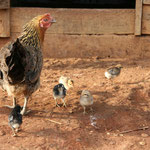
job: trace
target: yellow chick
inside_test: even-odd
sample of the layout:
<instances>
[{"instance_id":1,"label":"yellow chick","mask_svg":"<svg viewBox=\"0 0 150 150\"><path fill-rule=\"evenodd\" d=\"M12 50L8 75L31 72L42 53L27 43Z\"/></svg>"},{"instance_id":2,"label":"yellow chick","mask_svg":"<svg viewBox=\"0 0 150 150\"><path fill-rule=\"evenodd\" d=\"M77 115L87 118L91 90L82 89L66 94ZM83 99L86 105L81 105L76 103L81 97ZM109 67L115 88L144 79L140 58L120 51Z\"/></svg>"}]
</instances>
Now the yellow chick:
<instances>
[{"instance_id":1,"label":"yellow chick","mask_svg":"<svg viewBox=\"0 0 150 150\"><path fill-rule=\"evenodd\" d=\"M63 84L66 89L67 90L74 87L74 81L68 77L62 76L59 78L59 83Z\"/></svg>"}]
</instances>

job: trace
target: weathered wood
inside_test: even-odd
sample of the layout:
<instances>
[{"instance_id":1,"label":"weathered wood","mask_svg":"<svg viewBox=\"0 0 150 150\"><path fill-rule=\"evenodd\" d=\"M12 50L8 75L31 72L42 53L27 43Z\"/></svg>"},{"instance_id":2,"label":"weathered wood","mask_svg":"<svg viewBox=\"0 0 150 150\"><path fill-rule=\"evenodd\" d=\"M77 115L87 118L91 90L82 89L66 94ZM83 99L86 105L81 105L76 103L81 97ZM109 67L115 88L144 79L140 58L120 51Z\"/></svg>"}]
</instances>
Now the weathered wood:
<instances>
[{"instance_id":1,"label":"weathered wood","mask_svg":"<svg viewBox=\"0 0 150 150\"><path fill-rule=\"evenodd\" d=\"M22 30L22 26L34 17L40 14L46 13L49 12L56 18L57 22L56 24L49 29L47 33L66 34L133 34L134 32L134 9L60 9L40 8L11 8L11 32L14 33L21 32Z\"/></svg>"},{"instance_id":2,"label":"weathered wood","mask_svg":"<svg viewBox=\"0 0 150 150\"><path fill-rule=\"evenodd\" d=\"M22 26L26 23L31 19L39 14L50 12L56 19L57 23L52 26L46 33L44 44L44 56L47 57L63 58L68 57L82 57L99 56L103 58L108 57L142 57L150 57L150 43L149 36L145 36L137 37L134 36L135 16L135 9L115 10L111 9L107 10L94 10L66 9L34 8L11 8L10 19L11 17L11 38L0 38L0 49L7 42L14 39L20 35L22 30ZM143 6L142 31L143 34L150 34L150 27L149 23L150 17L150 8L147 4ZM132 34L129 36L123 35L119 36L121 34ZM120 34L118 35L112 35L114 34Z\"/></svg>"},{"instance_id":3,"label":"weathered wood","mask_svg":"<svg viewBox=\"0 0 150 150\"><path fill-rule=\"evenodd\" d=\"M150 0L143 0L143 4L145 4L150 5Z\"/></svg>"},{"instance_id":4,"label":"weathered wood","mask_svg":"<svg viewBox=\"0 0 150 150\"><path fill-rule=\"evenodd\" d=\"M144 0L136 0L136 5L135 18L135 35L141 35L141 31L142 33L141 28L141 26L142 22L141 24L142 20L142 1Z\"/></svg>"},{"instance_id":5,"label":"weathered wood","mask_svg":"<svg viewBox=\"0 0 150 150\"><path fill-rule=\"evenodd\" d=\"M133 35L81 35L77 35L57 34L51 34L47 33L45 37L43 53L45 58L68 58L72 57L77 58L83 58L95 56L99 56L101 58L106 58L110 57L115 58L126 58L130 57L137 58L141 58L150 57L150 37L148 36L142 36L136 37ZM6 42L10 41L10 38L0 38L0 49ZM20 35L18 34L20 33L12 33L11 38L11 40L13 40Z\"/></svg>"},{"instance_id":6,"label":"weathered wood","mask_svg":"<svg viewBox=\"0 0 150 150\"><path fill-rule=\"evenodd\" d=\"M143 5L143 12L142 25L142 34L150 34L150 5Z\"/></svg>"},{"instance_id":7,"label":"weathered wood","mask_svg":"<svg viewBox=\"0 0 150 150\"><path fill-rule=\"evenodd\" d=\"M10 0L0 0L0 9L6 9L10 8Z\"/></svg>"},{"instance_id":8,"label":"weathered wood","mask_svg":"<svg viewBox=\"0 0 150 150\"><path fill-rule=\"evenodd\" d=\"M10 35L10 18L9 13L10 15L9 11L11 10L7 9L0 9L0 37L9 37Z\"/></svg>"}]
</instances>

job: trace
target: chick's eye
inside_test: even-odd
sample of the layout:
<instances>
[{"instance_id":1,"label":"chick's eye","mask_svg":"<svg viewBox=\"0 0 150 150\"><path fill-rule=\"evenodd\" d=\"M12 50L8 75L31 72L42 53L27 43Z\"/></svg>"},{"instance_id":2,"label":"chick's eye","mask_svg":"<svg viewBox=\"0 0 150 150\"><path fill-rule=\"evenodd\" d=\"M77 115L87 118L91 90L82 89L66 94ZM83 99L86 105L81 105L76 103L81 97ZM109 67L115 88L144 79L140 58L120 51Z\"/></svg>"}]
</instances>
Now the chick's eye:
<instances>
[{"instance_id":1,"label":"chick's eye","mask_svg":"<svg viewBox=\"0 0 150 150\"><path fill-rule=\"evenodd\" d=\"M49 20L47 19L42 19L46 22Z\"/></svg>"}]
</instances>

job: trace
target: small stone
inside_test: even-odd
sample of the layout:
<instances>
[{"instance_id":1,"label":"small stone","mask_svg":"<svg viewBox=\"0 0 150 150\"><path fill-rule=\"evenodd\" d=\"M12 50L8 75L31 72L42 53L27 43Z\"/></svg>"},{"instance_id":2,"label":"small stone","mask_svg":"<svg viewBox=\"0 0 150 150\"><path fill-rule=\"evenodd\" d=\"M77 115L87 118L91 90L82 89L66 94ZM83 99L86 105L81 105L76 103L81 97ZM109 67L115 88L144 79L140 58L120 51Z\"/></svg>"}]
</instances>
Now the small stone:
<instances>
[{"instance_id":1,"label":"small stone","mask_svg":"<svg viewBox=\"0 0 150 150\"><path fill-rule=\"evenodd\" d=\"M72 114L73 112L73 110L69 110L69 113Z\"/></svg>"},{"instance_id":2,"label":"small stone","mask_svg":"<svg viewBox=\"0 0 150 150\"><path fill-rule=\"evenodd\" d=\"M110 135L109 131L108 133L107 131L107 135Z\"/></svg>"},{"instance_id":3,"label":"small stone","mask_svg":"<svg viewBox=\"0 0 150 150\"><path fill-rule=\"evenodd\" d=\"M141 141L138 143L142 146L146 145L146 142L145 141Z\"/></svg>"},{"instance_id":4,"label":"small stone","mask_svg":"<svg viewBox=\"0 0 150 150\"><path fill-rule=\"evenodd\" d=\"M115 133L112 135L116 137L119 135Z\"/></svg>"},{"instance_id":5,"label":"small stone","mask_svg":"<svg viewBox=\"0 0 150 150\"><path fill-rule=\"evenodd\" d=\"M119 134L119 136L125 136L123 134Z\"/></svg>"},{"instance_id":6,"label":"small stone","mask_svg":"<svg viewBox=\"0 0 150 150\"><path fill-rule=\"evenodd\" d=\"M110 144L111 145L115 145L117 143L115 141L111 141Z\"/></svg>"},{"instance_id":7,"label":"small stone","mask_svg":"<svg viewBox=\"0 0 150 150\"><path fill-rule=\"evenodd\" d=\"M0 131L0 136L4 136L6 133L4 131Z\"/></svg>"},{"instance_id":8,"label":"small stone","mask_svg":"<svg viewBox=\"0 0 150 150\"><path fill-rule=\"evenodd\" d=\"M92 134L93 132L94 131L90 131L89 134Z\"/></svg>"},{"instance_id":9,"label":"small stone","mask_svg":"<svg viewBox=\"0 0 150 150\"><path fill-rule=\"evenodd\" d=\"M146 137L150 136L148 134L144 133L142 133L141 136L146 138Z\"/></svg>"},{"instance_id":10,"label":"small stone","mask_svg":"<svg viewBox=\"0 0 150 150\"><path fill-rule=\"evenodd\" d=\"M80 142L81 140L82 139L78 138L77 137L76 142Z\"/></svg>"}]
</instances>

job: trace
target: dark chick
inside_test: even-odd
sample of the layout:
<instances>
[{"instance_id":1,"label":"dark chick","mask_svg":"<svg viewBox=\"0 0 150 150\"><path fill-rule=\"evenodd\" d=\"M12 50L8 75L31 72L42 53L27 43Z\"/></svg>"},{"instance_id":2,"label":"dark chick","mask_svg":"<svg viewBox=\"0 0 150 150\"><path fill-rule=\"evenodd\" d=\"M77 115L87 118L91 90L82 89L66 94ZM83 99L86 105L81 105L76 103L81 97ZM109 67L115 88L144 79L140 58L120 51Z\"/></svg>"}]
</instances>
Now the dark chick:
<instances>
[{"instance_id":1,"label":"dark chick","mask_svg":"<svg viewBox=\"0 0 150 150\"><path fill-rule=\"evenodd\" d=\"M105 71L105 76L107 79L111 79L116 77L119 76L119 75L121 71L122 66L119 64L114 67L108 68L106 72Z\"/></svg>"},{"instance_id":2,"label":"dark chick","mask_svg":"<svg viewBox=\"0 0 150 150\"><path fill-rule=\"evenodd\" d=\"M55 100L56 104L56 106L60 107L57 102L57 99L62 99L63 103L63 106L66 107L65 100L64 99L66 95L66 90L63 84L59 83L61 84L56 85L53 89L53 96Z\"/></svg>"},{"instance_id":3,"label":"dark chick","mask_svg":"<svg viewBox=\"0 0 150 150\"><path fill-rule=\"evenodd\" d=\"M22 123L22 116L20 112L21 112L22 108L18 105L16 105L13 109L11 113L10 114L8 119L10 127L11 127L13 132L13 136L17 136L16 131L17 133Z\"/></svg>"}]
</instances>

